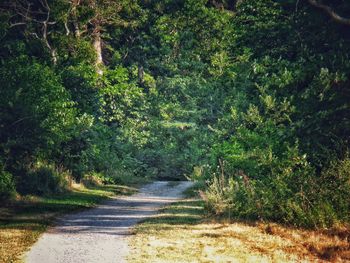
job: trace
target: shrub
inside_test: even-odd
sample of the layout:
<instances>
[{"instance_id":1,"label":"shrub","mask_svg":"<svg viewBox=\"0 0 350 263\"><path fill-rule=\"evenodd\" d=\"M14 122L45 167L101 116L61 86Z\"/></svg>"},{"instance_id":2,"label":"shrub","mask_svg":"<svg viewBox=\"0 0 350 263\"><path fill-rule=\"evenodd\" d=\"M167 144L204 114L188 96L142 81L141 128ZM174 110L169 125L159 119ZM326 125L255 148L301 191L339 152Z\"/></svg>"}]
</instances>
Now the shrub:
<instances>
[{"instance_id":1,"label":"shrub","mask_svg":"<svg viewBox=\"0 0 350 263\"><path fill-rule=\"evenodd\" d=\"M21 56L11 60L0 66L0 125L1 129L0 138L0 155L6 156L8 169L15 177L25 175L25 169L40 156L40 158L47 158L51 156L52 152L57 151L61 143L68 140L71 136L71 131L75 121L75 110L69 94L62 85L60 79L52 69L33 60L25 56Z\"/></svg>"},{"instance_id":2,"label":"shrub","mask_svg":"<svg viewBox=\"0 0 350 263\"><path fill-rule=\"evenodd\" d=\"M205 194L207 209L216 215L225 216L232 216L237 218L270 220L298 226L309 227L329 227L346 222L350 222L349 212L350 210L350 159L346 159L332 163L328 168L324 169L319 177L316 176L315 170L308 165L301 167L286 167L286 171L291 173L268 174L263 178L254 179L250 178L241 171L230 177L219 175L215 175Z\"/></svg>"},{"instance_id":3,"label":"shrub","mask_svg":"<svg viewBox=\"0 0 350 263\"><path fill-rule=\"evenodd\" d=\"M42 165L31 169L26 176L21 177L19 182L17 183L17 187L18 191L22 194L28 194L43 195L53 193L59 193L64 191L68 186L68 179L69 175L66 172L60 171L52 166L48 165Z\"/></svg>"},{"instance_id":4,"label":"shrub","mask_svg":"<svg viewBox=\"0 0 350 263\"><path fill-rule=\"evenodd\" d=\"M327 168L323 169L315 184L314 189L310 189L310 198L314 204L311 213L315 225L326 226L337 224L344 222L350 222L350 158L348 157L342 160L334 161Z\"/></svg>"},{"instance_id":5,"label":"shrub","mask_svg":"<svg viewBox=\"0 0 350 263\"><path fill-rule=\"evenodd\" d=\"M0 201L2 201L10 199L15 193L15 187L13 179L11 174L5 171L1 170L0 171Z\"/></svg>"},{"instance_id":6,"label":"shrub","mask_svg":"<svg viewBox=\"0 0 350 263\"><path fill-rule=\"evenodd\" d=\"M81 183L85 186L98 186L103 184L104 182L104 178L103 174L93 173L89 173L91 174L84 175L82 179L81 178Z\"/></svg>"}]
</instances>

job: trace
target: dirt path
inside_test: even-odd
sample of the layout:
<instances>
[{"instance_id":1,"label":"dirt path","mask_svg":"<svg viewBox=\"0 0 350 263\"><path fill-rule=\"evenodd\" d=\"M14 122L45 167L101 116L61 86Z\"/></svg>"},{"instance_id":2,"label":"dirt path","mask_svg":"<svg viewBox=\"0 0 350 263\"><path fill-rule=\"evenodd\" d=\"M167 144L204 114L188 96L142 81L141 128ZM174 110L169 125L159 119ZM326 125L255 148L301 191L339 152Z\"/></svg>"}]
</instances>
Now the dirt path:
<instances>
[{"instance_id":1,"label":"dirt path","mask_svg":"<svg viewBox=\"0 0 350 263\"><path fill-rule=\"evenodd\" d=\"M105 262L124 262L129 250L127 243L127 237L130 233L131 228L141 220L155 213L161 206L175 201L181 199L183 191L193 184L190 182L180 182L177 184L157 181L147 185L140 189L139 193L128 197L120 197L109 200L96 208L73 214L68 215L59 220L56 226L50 229L46 232L24 257L25 262L34 263L72 262L76 263Z\"/></svg>"}]
</instances>

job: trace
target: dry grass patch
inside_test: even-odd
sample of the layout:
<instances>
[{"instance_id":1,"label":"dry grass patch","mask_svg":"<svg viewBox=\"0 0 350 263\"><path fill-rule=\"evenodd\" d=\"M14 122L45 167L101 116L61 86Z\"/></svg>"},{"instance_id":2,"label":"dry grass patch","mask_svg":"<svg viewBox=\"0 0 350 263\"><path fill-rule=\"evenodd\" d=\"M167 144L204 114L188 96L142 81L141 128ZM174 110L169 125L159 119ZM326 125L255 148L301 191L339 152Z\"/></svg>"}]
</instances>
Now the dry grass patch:
<instances>
[{"instance_id":1,"label":"dry grass patch","mask_svg":"<svg viewBox=\"0 0 350 263\"><path fill-rule=\"evenodd\" d=\"M15 262L19 260L18 257L20 255L24 252L26 248L30 246L36 241L38 237L46 228L39 224L34 224L32 225L25 225L22 229L10 228L5 227L0 229L0 262Z\"/></svg>"},{"instance_id":2,"label":"dry grass patch","mask_svg":"<svg viewBox=\"0 0 350 263\"><path fill-rule=\"evenodd\" d=\"M269 224L267 225L262 223L257 226L262 230L271 235L279 236L292 242L300 245L313 255L322 260L334 262L350 262L350 234L348 228L343 228L324 230L308 230L293 228L289 228L281 226L277 224Z\"/></svg>"},{"instance_id":3,"label":"dry grass patch","mask_svg":"<svg viewBox=\"0 0 350 263\"><path fill-rule=\"evenodd\" d=\"M129 262L324 262L328 261L339 262L350 260L347 256L350 250L348 237L336 234L332 235L323 231L311 231L284 227L277 224L236 222L230 223L224 222L218 223L211 220L205 216L202 200L186 200L170 206L162 211L159 215L147 220L136 227L135 234L131 237L130 242L133 251L129 257Z\"/></svg>"}]
</instances>

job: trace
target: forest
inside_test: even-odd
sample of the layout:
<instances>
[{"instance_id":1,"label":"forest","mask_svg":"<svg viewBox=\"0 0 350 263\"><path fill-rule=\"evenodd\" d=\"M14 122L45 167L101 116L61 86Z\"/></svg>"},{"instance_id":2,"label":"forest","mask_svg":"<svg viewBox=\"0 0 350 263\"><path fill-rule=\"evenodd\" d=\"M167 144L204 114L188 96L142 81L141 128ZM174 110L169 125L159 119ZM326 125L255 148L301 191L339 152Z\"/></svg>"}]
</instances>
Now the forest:
<instances>
[{"instance_id":1,"label":"forest","mask_svg":"<svg viewBox=\"0 0 350 263\"><path fill-rule=\"evenodd\" d=\"M25 195L46 196L66 192L72 181L99 181L106 184L126 183L132 180L192 180L200 182L207 212L218 217L268 221L312 229L348 225L350 218L350 2L341 0L106 0L0 0L0 194L1 204Z\"/></svg>"}]
</instances>

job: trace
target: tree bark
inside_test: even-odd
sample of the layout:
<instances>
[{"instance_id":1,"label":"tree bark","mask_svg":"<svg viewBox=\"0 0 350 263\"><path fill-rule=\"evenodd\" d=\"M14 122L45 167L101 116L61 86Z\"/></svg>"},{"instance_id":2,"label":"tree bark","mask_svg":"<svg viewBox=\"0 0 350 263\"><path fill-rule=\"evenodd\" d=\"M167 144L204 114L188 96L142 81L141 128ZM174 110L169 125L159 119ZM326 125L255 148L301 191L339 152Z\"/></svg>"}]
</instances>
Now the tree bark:
<instances>
[{"instance_id":1,"label":"tree bark","mask_svg":"<svg viewBox=\"0 0 350 263\"><path fill-rule=\"evenodd\" d=\"M143 85L144 81L144 70L142 65L138 65L138 81L140 85Z\"/></svg>"},{"instance_id":2,"label":"tree bark","mask_svg":"<svg viewBox=\"0 0 350 263\"><path fill-rule=\"evenodd\" d=\"M98 25L93 34L93 46L95 50L96 55L96 59L95 64L97 71L97 73L101 75L103 74L102 67L104 63L103 62L102 49L102 45L101 32L99 28L98 29Z\"/></svg>"},{"instance_id":3,"label":"tree bark","mask_svg":"<svg viewBox=\"0 0 350 263\"><path fill-rule=\"evenodd\" d=\"M72 7L71 11L73 18L74 34L76 38L80 38L81 34L78 21L77 8L80 4L80 0L73 0L72 3Z\"/></svg>"}]
</instances>

